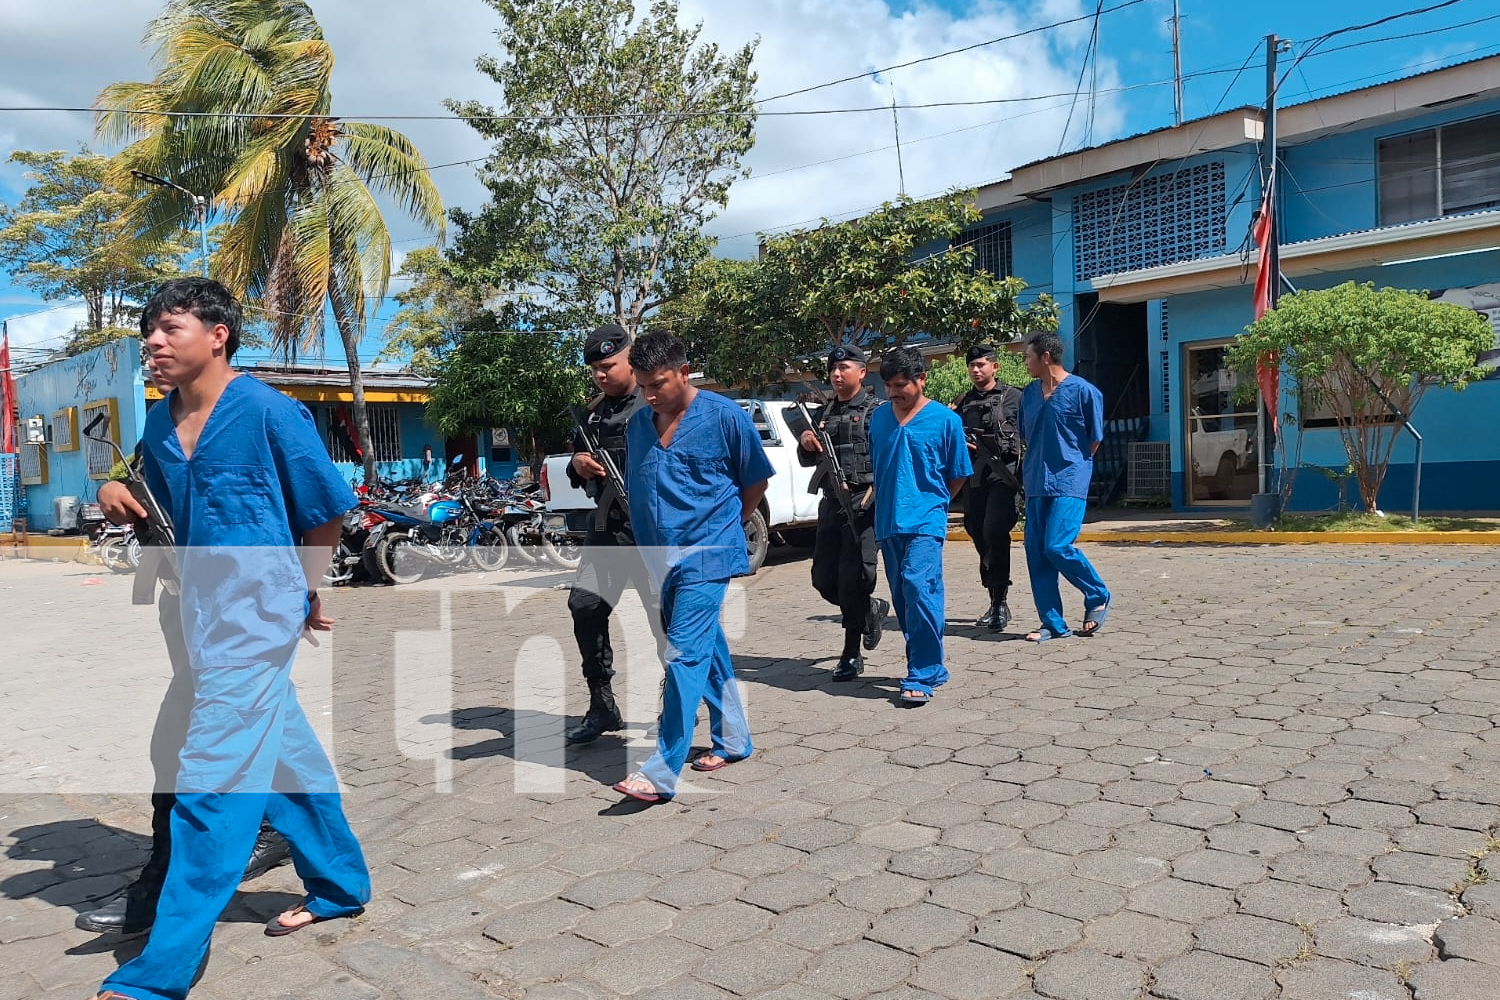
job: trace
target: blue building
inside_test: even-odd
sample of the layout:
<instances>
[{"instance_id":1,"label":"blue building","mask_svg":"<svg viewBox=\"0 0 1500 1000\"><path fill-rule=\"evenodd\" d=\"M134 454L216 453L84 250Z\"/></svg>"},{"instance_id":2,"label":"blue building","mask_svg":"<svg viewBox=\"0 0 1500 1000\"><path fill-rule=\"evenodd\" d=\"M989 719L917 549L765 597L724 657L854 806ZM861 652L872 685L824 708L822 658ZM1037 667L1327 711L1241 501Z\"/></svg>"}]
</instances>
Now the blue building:
<instances>
[{"instance_id":1,"label":"blue building","mask_svg":"<svg viewBox=\"0 0 1500 1000\"><path fill-rule=\"evenodd\" d=\"M77 505L91 502L117 460L113 449L84 435L92 425L94 436L105 435L128 454L139 439L147 410L163 398L141 367L139 339L127 337L74 357L52 362L16 379L18 406L21 417L19 469L30 531L65 530L74 526ZM445 439L424 422L429 381L405 372L375 366L364 372L365 396L371 428L370 441L381 477L389 481L415 477L438 479L459 455L467 467L503 478L514 476L517 466L508 431L501 429L479 436ZM275 367L261 364L240 368L308 406L337 466L351 483L362 481L363 470L353 451L352 395L347 370L298 365Z\"/></svg>"},{"instance_id":2,"label":"blue building","mask_svg":"<svg viewBox=\"0 0 1500 1000\"><path fill-rule=\"evenodd\" d=\"M1018 167L1007 179L978 189L983 221L963 238L976 245L978 266L1026 280L1030 294L1050 293L1061 308L1060 334L1071 348L1069 367L1101 387L1111 432L1101 455L1096 500L1159 494L1178 509L1246 506L1258 486L1257 403L1237 400L1239 377L1223 366L1224 347L1251 321L1256 256L1249 229L1262 198L1262 108L1241 108ZM1480 310L1500 332L1500 55L1282 108L1279 112L1281 271L1298 289L1327 288L1350 280L1418 290ZM1424 510L1500 511L1500 436L1486 431L1500 414L1500 377L1459 392L1428 391L1413 421L1426 439L1422 477ZM1299 411L1296 399L1281 400L1304 426L1302 466L1340 470L1348 463L1330 415ZM1396 444L1380 507L1400 511L1411 502L1414 444L1403 435ZM1337 503L1343 485L1331 476L1304 472L1298 477L1293 507L1317 510Z\"/></svg>"}]
</instances>

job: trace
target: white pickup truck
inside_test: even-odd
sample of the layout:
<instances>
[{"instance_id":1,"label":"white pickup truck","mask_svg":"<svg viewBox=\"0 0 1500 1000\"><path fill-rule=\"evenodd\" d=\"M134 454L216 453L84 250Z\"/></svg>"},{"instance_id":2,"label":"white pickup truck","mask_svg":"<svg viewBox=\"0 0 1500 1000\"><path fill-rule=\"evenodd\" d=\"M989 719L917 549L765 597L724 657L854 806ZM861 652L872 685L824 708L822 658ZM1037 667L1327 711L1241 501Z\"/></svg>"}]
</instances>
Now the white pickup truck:
<instances>
[{"instance_id":1,"label":"white pickup truck","mask_svg":"<svg viewBox=\"0 0 1500 1000\"><path fill-rule=\"evenodd\" d=\"M792 403L784 400L742 399L737 401L750 416L761 437L765 452L775 471L757 511L746 527L751 573L756 572L764 562L773 535L816 525L819 496L807 491L816 467L804 467L798 461L796 443L781 412ZM564 514L570 532L581 535L590 529L595 508L594 501L581 489L572 485L566 470L572 454L547 455L542 468L541 481L548 512Z\"/></svg>"}]
</instances>

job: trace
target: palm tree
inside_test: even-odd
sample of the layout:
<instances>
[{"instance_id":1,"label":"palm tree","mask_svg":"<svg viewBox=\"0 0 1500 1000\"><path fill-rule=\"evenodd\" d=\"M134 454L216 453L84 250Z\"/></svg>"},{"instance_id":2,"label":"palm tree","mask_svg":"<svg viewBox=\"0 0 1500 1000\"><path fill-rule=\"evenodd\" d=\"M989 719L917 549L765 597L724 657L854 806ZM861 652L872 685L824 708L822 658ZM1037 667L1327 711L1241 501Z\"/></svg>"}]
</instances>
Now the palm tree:
<instances>
[{"instance_id":1,"label":"palm tree","mask_svg":"<svg viewBox=\"0 0 1500 1000\"><path fill-rule=\"evenodd\" d=\"M210 266L215 277L261 310L270 325L272 345L289 355L321 344L326 308L333 315L346 355L367 482L377 478L358 351L370 309L385 296L391 273L391 237L374 195L381 192L440 239L444 226L443 205L423 158L408 138L391 128L332 117L329 83L335 57L310 8L303 0L170 0L162 14L149 25L143 42L155 48L156 78L148 83L114 83L100 94L96 130L105 141L130 143L116 156L112 179L127 189L142 190L130 177L132 169L171 178L188 189L211 194L214 210L227 218ZM185 206L169 192L154 188L132 208L148 231L165 234L182 224Z\"/></svg>"}]
</instances>

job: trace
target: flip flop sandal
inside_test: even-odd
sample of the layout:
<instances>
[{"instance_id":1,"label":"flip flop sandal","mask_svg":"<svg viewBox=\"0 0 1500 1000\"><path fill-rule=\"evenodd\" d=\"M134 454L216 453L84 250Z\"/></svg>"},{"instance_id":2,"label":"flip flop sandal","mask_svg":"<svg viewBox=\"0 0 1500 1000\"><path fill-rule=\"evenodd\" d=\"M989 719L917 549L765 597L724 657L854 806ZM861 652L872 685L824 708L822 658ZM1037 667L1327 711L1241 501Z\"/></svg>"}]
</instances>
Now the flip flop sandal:
<instances>
[{"instance_id":1,"label":"flip flop sandal","mask_svg":"<svg viewBox=\"0 0 1500 1000\"><path fill-rule=\"evenodd\" d=\"M690 767L693 771L702 772L713 772L745 758L735 758L719 757L719 762L712 764L703 764L704 760L708 757L719 756L715 754L706 754L691 762Z\"/></svg>"},{"instance_id":2,"label":"flip flop sandal","mask_svg":"<svg viewBox=\"0 0 1500 1000\"><path fill-rule=\"evenodd\" d=\"M1075 633L1070 631L1054 632L1047 626L1041 626L1038 629L1024 637L1026 641L1040 643L1056 639L1064 638L1073 636Z\"/></svg>"},{"instance_id":3,"label":"flip flop sandal","mask_svg":"<svg viewBox=\"0 0 1500 1000\"><path fill-rule=\"evenodd\" d=\"M635 772L623 780L614 784L612 789L632 799L650 804L666 801L671 796L664 796L654 791L644 792L630 788L627 783L635 780L648 781L642 772Z\"/></svg>"},{"instance_id":4,"label":"flip flop sandal","mask_svg":"<svg viewBox=\"0 0 1500 1000\"><path fill-rule=\"evenodd\" d=\"M308 912L306 904L302 903L289 910L270 919L265 926L264 932L266 936L277 937L289 935L313 925L331 920L357 916L364 912L362 908L347 914L342 914L336 917L319 917L314 915L312 920L307 922L293 925L283 924L282 917L291 915Z\"/></svg>"},{"instance_id":5,"label":"flip flop sandal","mask_svg":"<svg viewBox=\"0 0 1500 1000\"><path fill-rule=\"evenodd\" d=\"M913 707L924 705L931 701L934 696L920 691L912 690L903 690L899 697L900 703L906 706Z\"/></svg>"},{"instance_id":6,"label":"flip flop sandal","mask_svg":"<svg viewBox=\"0 0 1500 1000\"><path fill-rule=\"evenodd\" d=\"M1107 601L1105 605L1099 608L1087 610L1084 619L1084 627L1077 633L1085 637L1090 637L1098 633L1106 621L1111 608L1112 601ZM1092 624L1092 628L1086 627Z\"/></svg>"}]
</instances>

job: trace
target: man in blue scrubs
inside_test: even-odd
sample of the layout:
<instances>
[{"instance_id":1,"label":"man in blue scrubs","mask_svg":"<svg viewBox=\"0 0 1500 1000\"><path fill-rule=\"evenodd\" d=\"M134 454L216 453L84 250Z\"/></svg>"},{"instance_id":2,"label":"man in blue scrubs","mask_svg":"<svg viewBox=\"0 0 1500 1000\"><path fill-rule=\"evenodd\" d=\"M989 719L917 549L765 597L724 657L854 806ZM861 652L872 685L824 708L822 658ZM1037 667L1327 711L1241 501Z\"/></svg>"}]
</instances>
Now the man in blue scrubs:
<instances>
[{"instance_id":1,"label":"man in blue scrubs","mask_svg":"<svg viewBox=\"0 0 1500 1000\"><path fill-rule=\"evenodd\" d=\"M646 803L672 799L691 746L700 700L708 705L712 751L692 762L694 770L713 771L749 756L753 747L720 616L729 578L750 572L744 523L755 511L774 472L750 418L736 402L693 386L682 342L665 333L649 333L634 341L629 361L648 407L635 412L627 428L629 515L650 573L660 588L661 619L669 648L657 751L639 770L612 787L623 794Z\"/></svg>"},{"instance_id":2,"label":"man in blue scrubs","mask_svg":"<svg viewBox=\"0 0 1500 1000\"><path fill-rule=\"evenodd\" d=\"M332 767L297 701L290 675L298 640L306 630L331 630L315 589L340 533L341 516L356 500L334 467L305 407L229 366L241 330L241 307L221 284L200 277L165 283L145 305L140 326L154 366L177 388L147 415L142 444L146 479L173 519L178 545L182 625L195 691L171 819L172 854L150 937L143 951L106 980L101 996L113 1000L182 1000L204 959L214 923L235 890L264 816L291 844L294 864L308 891L305 902L268 922L267 935L284 935L318 921L359 913L369 896L369 878L361 850L344 816Z\"/></svg>"},{"instance_id":3,"label":"man in blue scrubs","mask_svg":"<svg viewBox=\"0 0 1500 1000\"><path fill-rule=\"evenodd\" d=\"M881 545L894 608L907 645L907 673L901 684L900 702L911 707L925 704L948 678L943 655L945 616L942 560L950 502L973 471L960 416L925 396L926 365L919 351L899 347L883 357L880 372L891 405L875 410L869 425L876 495L875 535Z\"/></svg>"},{"instance_id":4,"label":"man in blue scrubs","mask_svg":"<svg viewBox=\"0 0 1500 1000\"><path fill-rule=\"evenodd\" d=\"M1103 400L1098 388L1063 367L1064 350L1061 338L1055 333L1037 333L1028 339L1025 355L1027 370L1036 378L1022 393L1020 433L1027 446L1022 469L1026 500L1024 542L1033 597L1042 624L1024 638L1036 642L1072 635L1064 617L1058 579L1061 575L1083 593L1085 613L1079 635L1092 636L1103 625L1110 608L1110 593L1095 569L1075 544L1081 528L1093 469L1093 456L1103 439Z\"/></svg>"}]
</instances>

